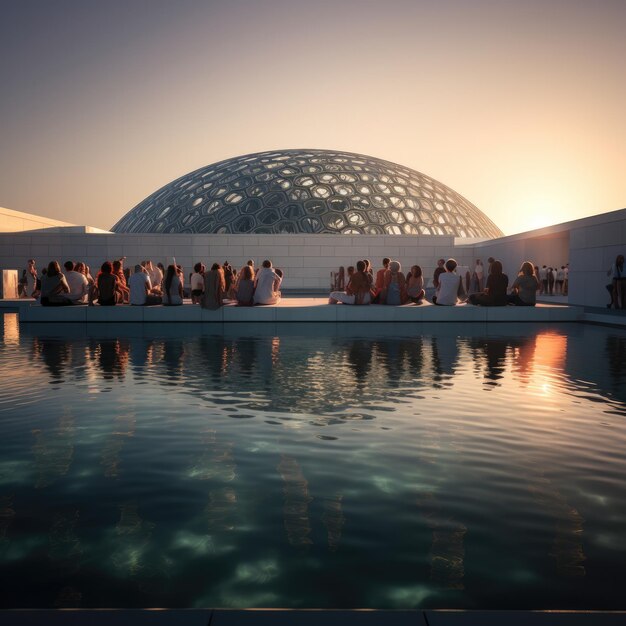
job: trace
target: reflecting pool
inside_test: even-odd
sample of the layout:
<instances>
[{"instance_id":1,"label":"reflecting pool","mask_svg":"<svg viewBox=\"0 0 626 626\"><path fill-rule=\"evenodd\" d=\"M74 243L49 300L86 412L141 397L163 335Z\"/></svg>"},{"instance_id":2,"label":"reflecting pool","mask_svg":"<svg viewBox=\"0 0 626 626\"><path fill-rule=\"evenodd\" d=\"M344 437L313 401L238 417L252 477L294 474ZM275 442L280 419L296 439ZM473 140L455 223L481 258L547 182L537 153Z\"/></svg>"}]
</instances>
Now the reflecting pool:
<instances>
[{"instance_id":1,"label":"reflecting pool","mask_svg":"<svg viewBox=\"0 0 626 626\"><path fill-rule=\"evenodd\" d=\"M2 607L219 607L625 609L626 513L626 332L593 326L473 325L246 325L19 326L15 314L3 314L0 349L0 594Z\"/></svg>"}]
</instances>

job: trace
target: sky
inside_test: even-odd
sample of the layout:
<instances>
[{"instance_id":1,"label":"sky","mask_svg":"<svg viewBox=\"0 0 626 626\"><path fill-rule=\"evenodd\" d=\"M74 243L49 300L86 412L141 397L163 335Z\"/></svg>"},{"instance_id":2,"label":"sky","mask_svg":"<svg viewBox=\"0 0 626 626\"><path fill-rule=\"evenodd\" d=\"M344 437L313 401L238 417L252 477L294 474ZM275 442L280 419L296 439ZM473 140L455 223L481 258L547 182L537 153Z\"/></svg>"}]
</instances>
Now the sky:
<instances>
[{"instance_id":1,"label":"sky","mask_svg":"<svg viewBox=\"0 0 626 626\"><path fill-rule=\"evenodd\" d=\"M508 234L626 207L626 1L622 0L432 0L213 0L0 0L0 206L70 222L108 229L140 201L175 178L213 162L252 152L289 148L335 149L365 154L405 165L439 180L469 199Z\"/></svg>"}]
</instances>

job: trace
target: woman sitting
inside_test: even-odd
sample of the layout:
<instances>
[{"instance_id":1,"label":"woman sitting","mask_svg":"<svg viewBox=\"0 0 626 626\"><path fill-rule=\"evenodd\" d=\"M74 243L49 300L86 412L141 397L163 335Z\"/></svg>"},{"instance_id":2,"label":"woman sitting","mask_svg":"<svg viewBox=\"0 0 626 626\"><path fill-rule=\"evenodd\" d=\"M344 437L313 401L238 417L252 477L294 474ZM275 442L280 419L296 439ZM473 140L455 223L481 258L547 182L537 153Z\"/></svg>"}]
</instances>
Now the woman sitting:
<instances>
[{"instance_id":1,"label":"woman sitting","mask_svg":"<svg viewBox=\"0 0 626 626\"><path fill-rule=\"evenodd\" d=\"M253 306L254 286L254 269L250 266L246 265L241 270L236 290L235 297L238 306Z\"/></svg>"},{"instance_id":2,"label":"woman sitting","mask_svg":"<svg viewBox=\"0 0 626 626\"><path fill-rule=\"evenodd\" d=\"M508 295L508 303L518 306L535 306L536 302L536 293L540 288L540 284L535 272L533 264L529 262L524 262L521 267L518 275L511 288L511 294Z\"/></svg>"},{"instance_id":3,"label":"woman sitting","mask_svg":"<svg viewBox=\"0 0 626 626\"><path fill-rule=\"evenodd\" d=\"M508 283L508 276L502 272L502 264L499 260L494 260L491 265L491 269L487 280L486 287L483 292L473 294L469 296L469 302L474 305L487 306L506 306L508 303L507 293Z\"/></svg>"},{"instance_id":4,"label":"woman sitting","mask_svg":"<svg viewBox=\"0 0 626 626\"><path fill-rule=\"evenodd\" d=\"M61 273L58 261L51 261L48 266L46 274L43 274L41 280L41 306L64 306L73 304L66 296L70 293L70 289L64 275Z\"/></svg>"},{"instance_id":5,"label":"woman sitting","mask_svg":"<svg viewBox=\"0 0 626 626\"><path fill-rule=\"evenodd\" d=\"M420 305L425 297L424 282L422 270L418 264L411 267L411 273L407 276L406 287L407 295L409 300L414 303Z\"/></svg>"},{"instance_id":6,"label":"woman sitting","mask_svg":"<svg viewBox=\"0 0 626 626\"><path fill-rule=\"evenodd\" d=\"M344 304L370 304L370 281L365 272L366 265L364 261L357 261L356 271L352 275L346 287L345 292L337 291L333 291L330 295L329 300L329 304L336 304L340 302Z\"/></svg>"},{"instance_id":7,"label":"woman sitting","mask_svg":"<svg viewBox=\"0 0 626 626\"><path fill-rule=\"evenodd\" d=\"M89 304L91 307L96 299L101 306L111 306L123 303L123 295L119 288L119 284L117 276L113 272L113 266L110 261L106 261L102 264L100 273L97 276L89 295Z\"/></svg>"},{"instance_id":8,"label":"woman sitting","mask_svg":"<svg viewBox=\"0 0 626 626\"><path fill-rule=\"evenodd\" d=\"M167 306L178 306L183 304L183 288L177 267L169 264L164 282L164 289L163 304Z\"/></svg>"},{"instance_id":9,"label":"woman sitting","mask_svg":"<svg viewBox=\"0 0 626 626\"><path fill-rule=\"evenodd\" d=\"M225 277L223 269L218 263L214 263L209 272L205 273L204 280L204 291L202 295L200 303L202 308L214 310L220 308L222 305L226 287Z\"/></svg>"},{"instance_id":10,"label":"woman sitting","mask_svg":"<svg viewBox=\"0 0 626 626\"><path fill-rule=\"evenodd\" d=\"M404 275L401 271L401 266L399 262L395 261L390 261L388 269L384 275L383 289L381 295L381 303L389 305L399 305L404 304L409 300L406 292L406 280Z\"/></svg>"}]
</instances>

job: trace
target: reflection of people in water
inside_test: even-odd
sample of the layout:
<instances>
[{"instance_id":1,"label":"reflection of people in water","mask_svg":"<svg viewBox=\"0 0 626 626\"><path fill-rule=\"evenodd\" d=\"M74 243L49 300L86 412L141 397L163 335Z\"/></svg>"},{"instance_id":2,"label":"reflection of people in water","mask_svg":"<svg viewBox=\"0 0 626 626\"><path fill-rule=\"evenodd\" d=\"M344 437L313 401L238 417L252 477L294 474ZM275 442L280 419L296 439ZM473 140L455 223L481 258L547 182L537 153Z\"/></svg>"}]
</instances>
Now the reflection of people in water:
<instances>
[{"instance_id":1,"label":"reflection of people in water","mask_svg":"<svg viewBox=\"0 0 626 626\"><path fill-rule=\"evenodd\" d=\"M455 372L459 349L458 348L456 336L450 336L446 335L438 336L433 336L431 341L433 368L435 375L434 377L435 381L442 381L442 375L452 376ZM452 384L450 381L448 384Z\"/></svg>"},{"instance_id":2,"label":"reflection of people in water","mask_svg":"<svg viewBox=\"0 0 626 626\"><path fill-rule=\"evenodd\" d=\"M615 335L608 335L606 338L605 347L611 383L611 390L621 401L626 401L626 337Z\"/></svg>"},{"instance_id":3,"label":"reflection of people in water","mask_svg":"<svg viewBox=\"0 0 626 626\"><path fill-rule=\"evenodd\" d=\"M485 373L485 378L493 382L488 384L500 386L500 383L494 382L503 378L507 353L508 341L503 339L490 338L481 345L486 358L486 365L487 369Z\"/></svg>"},{"instance_id":4,"label":"reflection of people in water","mask_svg":"<svg viewBox=\"0 0 626 626\"><path fill-rule=\"evenodd\" d=\"M55 379L61 379L69 364L71 353L71 343L60 338L56 338L34 337L34 352L41 357L51 376Z\"/></svg>"},{"instance_id":5,"label":"reflection of people in water","mask_svg":"<svg viewBox=\"0 0 626 626\"><path fill-rule=\"evenodd\" d=\"M372 342L372 348L376 347L377 359L386 370L387 378L386 383L388 387L397 388L400 384L404 371L402 342L394 338L376 342Z\"/></svg>"},{"instance_id":6,"label":"reflection of people in water","mask_svg":"<svg viewBox=\"0 0 626 626\"><path fill-rule=\"evenodd\" d=\"M372 358L372 342L368 340L356 339L351 343L347 352L348 360L349 364L354 372L356 379L357 387L362 390L367 384L367 378L370 370Z\"/></svg>"},{"instance_id":7,"label":"reflection of people in water","mask_svg":"<svg viewBox=\"0 0 626 626\"><path fill-rule=\"evenodd\" d=\"M181 378L183 373L183 359L185 352L183 339L170 338L164 341L163 352L163 364L165 365L166 373L168 381Z\"/></svg>"},{"instance_id":8,"label":"reflection of people in water","mask_svg":"<svg viewBox=\"0 0 626 626\"><path fill-rule=\"evenodd\" d=\"M128 361L129 355L129 340L125 338L117 339L92 340L90 350L96 358L96 362L103 374L104 380L112 380L116 374L121 379L123 379Z\"/></svg>"}]
</instances>

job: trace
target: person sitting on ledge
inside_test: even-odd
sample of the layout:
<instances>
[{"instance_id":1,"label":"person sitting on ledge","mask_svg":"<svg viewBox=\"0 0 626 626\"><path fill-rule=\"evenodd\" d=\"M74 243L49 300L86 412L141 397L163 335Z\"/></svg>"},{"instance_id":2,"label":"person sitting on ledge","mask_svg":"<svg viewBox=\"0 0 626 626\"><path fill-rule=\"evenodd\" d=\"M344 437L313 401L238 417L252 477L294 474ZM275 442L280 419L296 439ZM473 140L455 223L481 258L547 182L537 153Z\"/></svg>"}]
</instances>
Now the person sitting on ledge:
<instances>
[{"instance_id":1,"label":"person sitting on ledge","mask_svg":"<svg viewBox=\"0 0 626 626\"><path fill-rule=\"evenodd\" d=\"M356 270L352 275L346 287L345 292L335 291L330 294L329 300L329 304L336 304L338 303L355 305L361 305L370 304L371 300L370 289L370 279L365 275L366 265L364 261L357 261Z\"/></svg>"},{"instance_id":2,"label":"person sitting on ledge","mask_svg":"<svg viewBox=\"0 0 626 626\"><path fill-rule=\"evenodd\" d=\"M134 274L130 276L128 283L130 291L130 296L129 301L131 305L138 306L147 306L158 305L162 303L161 296L152 294L152 287L150 279L146 269L139 264L134 267Z\"/></svg>"},{"instance_id":3,"label":"person sitting on ledge","mask_svg":"<svg viewBox=\"0 0 626 626\"><path fill-rule=\"evenodd\" d=\"M274 271L271 261L265 259L262 264L262 268L257 272L255 282L255 290L253 298L254 305L273 305L280 303L281 295L279 290L282 281L281 277Z\"/></svg>"},{"instance_id":4,"label":"person sitting on ledge","mask_svg":"<svg viewBox=\"0 0 626 626\"><path fill-rule=\"evenodd\" d=\"M204 276L205 268L202 263L199 262L194 265L194 273L192 273L190 278L191 296L192 304L198 304L201 302L201 298L204 291Z\"/></svg>"},{"instance_id":5,"label":"person sitting on ledge","mask_svg":"<svg viewBox=\"0 0 626 626\"><path fill-rule=\"evenodd\" d=\"M246 265L241 270L236 290L235 297L238 306L253 306L254 284L254 271L252 266Z\"/></svg>"},{"instance_id":6,"label":"person sitting on ledge","mask_svg":"<svg viewBox=\"0 0 626 626\"><path fill-rule=\"evenodd\" d=\"M79 272L73 261L67 261L64 263L65 273L65 277L69 287L70 291L67 297L75 304L86 304L89 290L89 285L87 279L82 272Z\"/></svg>"},{"instance_id":7,"label":"person sitting on ledge","mask_svg":"<svg viewBox=\"0 0 626 626\"><path fill-rule=\"evenodd\" d=\"M41 282L41 299L40 301L42 306L62 306L71 305L72 301L68 297L70 289L65 277L61 272L59 263L56 261L51 261L48 266L46 274L42 275Z\"/></svg>"},{"instance_id":8,"label":"person sitting on ledge","mask_svg":"<svg viewBox=\"0 0 626 626\"><path fill-rule=\"evenodd\" d=\"M89 295L89 305L92 307L96 299L101 306L110 306L122 303L123 299L121 291L118 288L118 280L117 276L113 274L113 267L111 261L106 261L101 265L101 270L97 277Z\"/></svg>"},{"instance_id":9,"label":"person sitting on ledge","mask_svg":"<svg viewBox=\"0 0 626 626\"><path fill-rule=\"evenodd\" d=\"M226 287L224 272L218 263L214 263L209 272L205 273L204 280L204 290L200 302L202 308L213 310L220 308L222 305Z\"/></svg>"},{"instance_id":10,"label":"person sitting on ledge","mask_svg":"<svg viewBox=\"0 0 626 626\"><path fill-rule=\"evenodd\" d=\"M411 267L411 272L407 275L406 286L408 299L415 304L421 305L425 296L423 273L421 268L418 264Z\"/></svg>"},{"instance_id":11,"label":"person sitting on ledge","mask_svg":"<svg viewBox=\"0 0 626 626\"><path fill-rule=\"evenodd\" d=\"M469 298L469 302L474 305L487 306L506 306L508 303L507 293L508 283L508 276L502 272L502 263L498 260L494 260L491 264L491 269L487 279L486 287L483 292L472 294Z\"/></svg>"},{"instance_id":12,"label":"person sitting on ledge","mask_svg":"<svg viewBox=\"0 0 626 626\"><path fill-rule=\"evenodd\" d=\"M167 269L166 276L164 282L164 291L163 304L167 306L178 306L183 304L183 286L176 266L170 264Z\"/></svg>"},{"instance_id":13,"label":"person sitting on ledge","mask_svg":"<svg viewBox=\"0 0 626 626\"><path fill-rule=\"evenodd\" d=\"M150 279L152 289L154 294L160 293L163 279L163 273L159 267L154 266L151 260L146 260L144 266Z\"/></svg>"},{"instance_id":14,"label":"person sitting on ledge","mask_svg":"<svg viewBox=\"0 0 626 626\"><path fill-rule=\"evenodd\" d=\"M445 262L445 272L439 273L437 281L438 285L436 294L432 299L433 303L437 305L450 306L454 306L465 297L465 293L462 278L455 273L456 268L458 264L455 259L451 258Z\"/></svg>"},{"instance_id":15,"label":"person sitting on ledge","mask_svg":"<svg viewBox=\"0 0 626 626\"><path fill-rule=\"evenodd\" d=\"M382 259L382 268L379 269L376 274L374 287L373 289L374 295L372 299L372 303L377 303L380 301L381 293L384 287L385 275L389 267L390 259L386 257Z\"/></svg>"},{"instance_id":16,"label":"person sitting on ledge","mask_svg":"<svg viewBox=\"0 0 626 626\"><path fill-rule=\"evenodd\" d=\"M445 259L439 259L437 262L437 266L435 270L433 276L433 286L437 291L439 288L439 280L440 276L446 272L445 265L446 262Z\"/></svg>"},{"instance_id":17,"label":"person sitting on ledge","mask_svg":"<svg viewBox=\"0 0 626 626\"><path fill-rule=\"evenodd\" d=\"M113 275L117 276L118 281L118 285L117 289L122 294L122 303L128 303L129 299L129 294L130 292L127 283L126 277L124 273L123 261L124 261L126 257L122 257L112 263Z\"/></svg>"},{"instance_id":18,"label":"person sitting on ledge","mask_svg":"<svg viewBox=\"0 0 626 626\"><path fill-rule=\"evenodd\" d=\"M404 275L401 271L401 266L399 262L395 261L390 261L388 270L385 273L383 287L380 300L382 304L393 305L399 305L404 304L409 300L406 292L406 280Z\"/></svg>"},{"instance_id":19,"label":"person sitting on ledge","mask_svg":"<svg viewBox=\"0 0 626 626\"><path fill-rule=\"evenodd\" d=\"M535 306L536 302L536 293L541 287L538 279L535 273L535 269L532 263L527 261L522 264L518 275L511 288L511 292L508 296L508 303L518 306Z\"/></svg>"}]
</instances>

